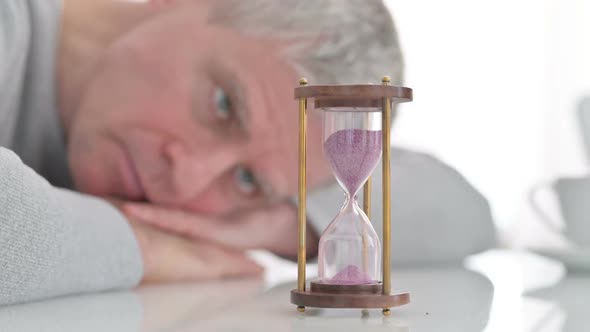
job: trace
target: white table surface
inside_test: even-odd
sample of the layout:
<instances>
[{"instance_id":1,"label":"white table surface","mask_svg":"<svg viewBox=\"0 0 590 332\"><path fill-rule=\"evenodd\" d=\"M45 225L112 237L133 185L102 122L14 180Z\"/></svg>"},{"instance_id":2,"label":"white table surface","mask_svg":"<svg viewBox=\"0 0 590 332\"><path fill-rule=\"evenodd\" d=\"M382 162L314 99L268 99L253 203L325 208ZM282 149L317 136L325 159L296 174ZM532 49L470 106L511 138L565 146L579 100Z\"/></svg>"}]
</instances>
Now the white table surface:
<instances>
[{"instance_id":1,"label":"white table surface","mask_svg":"<svg viewBox=\"0 0 590 332\"><path fill-rule=\"evenodd\" d=\"M289 302L289 290L295 287L295 268L293 264L265 259L268 269L265 280L240 280L194 284L177 284L142 287L134 291L107 293L56 299L42 302L0 308L0 331L26 332L31 331L108 331L112 332L161 331L353 331L500 331L504 332L537 331L590 331L587 317L590 316L590 275L568 275L560 264L528 253L494 250L467 259L465 263L454 266L436 266L396 269L393 273L393 288L411 291L411 304L393 309L391 317L382 317L380 310L371 310L368 317L362 317L360 310L344 309L309 309L300 315Z\"/></svg>"}]
</instances>

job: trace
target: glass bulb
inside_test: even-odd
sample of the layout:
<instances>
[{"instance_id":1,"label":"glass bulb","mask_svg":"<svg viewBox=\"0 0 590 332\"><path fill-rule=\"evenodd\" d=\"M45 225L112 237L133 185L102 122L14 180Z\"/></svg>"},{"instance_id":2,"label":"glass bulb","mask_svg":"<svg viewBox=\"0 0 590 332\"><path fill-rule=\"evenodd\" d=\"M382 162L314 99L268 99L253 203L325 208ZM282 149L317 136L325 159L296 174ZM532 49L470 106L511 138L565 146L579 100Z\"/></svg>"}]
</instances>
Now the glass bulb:
<instances>
[{"instance_id":1,"label":"glass bulb","mask_svg":"<svg viewBox=\"0 0 590 332\"><path fill-rule=\"evenodd\" d=\"M337 109L324 109L324 150L337 180L343 189L345 194L344 205L331 223L322 234L319 245L319 276L322 283L347 285L366 284L371 284L379 282L381 258L380 241L369 220L358 204L356 198L358 192L372 172L380 159L382 149L381 134L381 114L376 111L339 108Z\"/></svg>"}]
</instances>

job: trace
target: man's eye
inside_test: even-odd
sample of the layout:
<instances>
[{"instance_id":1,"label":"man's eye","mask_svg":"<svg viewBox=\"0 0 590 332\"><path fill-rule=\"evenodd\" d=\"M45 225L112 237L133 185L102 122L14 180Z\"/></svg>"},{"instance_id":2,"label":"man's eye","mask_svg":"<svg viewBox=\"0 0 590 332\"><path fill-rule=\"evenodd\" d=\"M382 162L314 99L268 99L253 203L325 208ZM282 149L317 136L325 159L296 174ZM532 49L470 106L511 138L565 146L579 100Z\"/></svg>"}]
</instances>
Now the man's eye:
<instances>
[{"instance_id":1,"label":"man's eye","mask_svg":"<svg viewBox=\"0 0 590 332\"><path fill-rule=\"evenodd\" d=\"M235 178L237 186L240 192L247 196L251 196L258 191L258 184L255 177L251 171L247 168L240 166L235 169Z\"/></svg>"},{"instance_id":2,"label":"man's eye","mask_svg":"<svg viewBox=\"0 0 590 332\"><path fill-rule=\"evenodd\" d=\"M230 98L226 94L221 88L216 88L215 93L215 111L217 116L222 119L229 119L232 115L232 106Z\"/></svg>"}]
</instances>

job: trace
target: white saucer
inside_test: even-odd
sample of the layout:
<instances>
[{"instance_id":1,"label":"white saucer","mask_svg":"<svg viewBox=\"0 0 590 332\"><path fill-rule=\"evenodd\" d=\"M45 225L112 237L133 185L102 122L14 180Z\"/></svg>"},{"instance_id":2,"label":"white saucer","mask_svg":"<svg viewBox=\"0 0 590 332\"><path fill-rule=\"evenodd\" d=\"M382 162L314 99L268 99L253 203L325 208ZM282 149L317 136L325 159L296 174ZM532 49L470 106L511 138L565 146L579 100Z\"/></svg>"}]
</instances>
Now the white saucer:
<instances>
[{"instance_id":1,"label":"white saucer","mask_svg":"<svg viewBox=\"0 0 590 332\"><path fill-rule=\"evenodd\" d=\"M532 252L551 259L556 260L564 264L568 271L584 273L590 273L590 248L565 248L561 249L553 248L531 248Z\"/></svg>"}]
</instances>

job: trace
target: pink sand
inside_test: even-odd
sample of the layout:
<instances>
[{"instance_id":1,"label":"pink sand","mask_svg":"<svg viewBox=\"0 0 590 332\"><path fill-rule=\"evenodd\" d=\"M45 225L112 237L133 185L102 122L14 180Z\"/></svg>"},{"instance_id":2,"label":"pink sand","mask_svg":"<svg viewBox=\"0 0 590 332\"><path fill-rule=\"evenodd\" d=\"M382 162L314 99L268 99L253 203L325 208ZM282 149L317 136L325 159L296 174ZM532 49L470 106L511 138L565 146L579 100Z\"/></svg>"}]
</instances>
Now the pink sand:
<instances>
[{"instance_id":1,"label":"pink sand","mask_svg":"<svg viewBox=\"0 0 590 332\"><path fill-rule=\"evenodd\" d=\"M337 177L351 194L354 194L360 187L373 170L380 157L382 145L382 136L381 131L375 131L359 129L347 129L334 132L324 143L324 147L328 158Z\"/></svg>"},{"instance_id":2,"label":"pink sand","mask_svg":"<svg viewBox=\"0 0 590 332\"><path fill-rule=\"evenodd\" d=\"M348 265L339 272L331 279L329 281L330 284L348 285L361 284L368 284L375 283L368 274L364 272L358 267L354 265Z\"/></svg>"}]
</instances>

